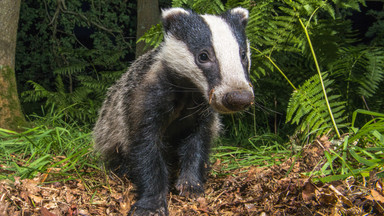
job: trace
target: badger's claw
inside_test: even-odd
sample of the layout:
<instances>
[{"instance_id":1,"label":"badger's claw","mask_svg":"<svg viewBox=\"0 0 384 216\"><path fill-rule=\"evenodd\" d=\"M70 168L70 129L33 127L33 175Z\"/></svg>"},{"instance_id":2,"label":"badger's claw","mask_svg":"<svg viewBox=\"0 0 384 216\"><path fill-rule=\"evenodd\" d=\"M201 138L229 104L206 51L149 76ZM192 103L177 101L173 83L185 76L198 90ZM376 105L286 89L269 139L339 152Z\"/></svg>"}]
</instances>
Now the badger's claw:
<instances>
[{"instance_id":1,"label":"badger's claw","mask_svg":"<svg viewBox=\"0 0 384 216\"><path fill-rule=\"evenodd\" d=\"M131 208L128 214L128 216L167 216L169 215L167 205L165 198L164 198L160 196L156 197L145 197L138 200Z\"/></svg>"},{"instance_id":2,"label":"badger's claw","mask_svg":"<svg viewBox=\"0 0 384 216\"><path fill-rule=\"evenodd\" d=\"M133 206L128 214L128 216L168 216L168 212L167 212L165 207L161 207L160 209L151 210L153 209L145 209L141 207L135 206Z\"/></svg>"},{"instance_id":3,"label":"badger's claw","mask_svg":"<svg viewBox=\"0 0 384 216\"><path fill-rule=\"evenodd\" d=\"M179 195L190 198L195 199L203 194L204 192L203 184L197 181L190 181L183 179L179 179L175 187L179 191Z\"/></svg>"}]
</instances>

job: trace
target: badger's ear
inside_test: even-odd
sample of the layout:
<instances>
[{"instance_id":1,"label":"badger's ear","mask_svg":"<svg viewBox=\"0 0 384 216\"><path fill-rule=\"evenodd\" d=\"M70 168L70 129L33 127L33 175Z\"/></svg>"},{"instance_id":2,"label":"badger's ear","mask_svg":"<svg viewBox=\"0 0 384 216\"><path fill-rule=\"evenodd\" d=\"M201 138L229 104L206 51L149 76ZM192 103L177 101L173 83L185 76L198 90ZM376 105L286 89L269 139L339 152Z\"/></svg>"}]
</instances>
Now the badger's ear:
<instances>
[{"instance_id":1,"label":"badger's ear","mask_svg":"<svg viewBox=\"0 0 384 216\"><path fill-rule=\"evenodd\" d=\"M230 10L229 10L223 14L223 17L226 19L237 19L243 26L245 28L247 24L249 16L249 14L248 10L241 7L236 7L238 8L234 8Z\"/></svg>"},{"instance_id":2,"label":"badger's ear","mask_svg":"<svg viewBox=\"0 0 384 216\"><path fill-rule=\"evenodd\" d=\"M167 9L163 9L162 12L162 21L165 32L167 32L172 28L172 24L176 24L186 16L190 15L190 11L188 11L182 8L171 8Z\"/></svg>"}]
</instances>

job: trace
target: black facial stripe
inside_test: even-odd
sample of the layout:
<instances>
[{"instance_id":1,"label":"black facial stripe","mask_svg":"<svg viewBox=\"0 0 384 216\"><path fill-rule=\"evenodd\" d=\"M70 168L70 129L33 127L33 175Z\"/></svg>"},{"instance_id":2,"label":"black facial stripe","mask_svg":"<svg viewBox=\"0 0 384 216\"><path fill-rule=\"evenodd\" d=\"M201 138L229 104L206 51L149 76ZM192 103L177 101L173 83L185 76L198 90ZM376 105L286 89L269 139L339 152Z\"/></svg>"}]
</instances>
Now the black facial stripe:
<instances>
[{"instance_id":1,"label":"black facial stripe","mask_svg":"<svg viewBox=\"0 0 384 216\"><path fill-rule=\"evenodd\" d=\"M198 15L191 11L189 11L189 14L179 14L175 17L169 22L163 21L164 27L166 34L171 34L177 39L181 41L186 44L189 50L194 56L195 60L195 64L202 70L208 82L209 89L211 89L218 85L222 79L220 72L220 67L219 63L216 58L212 42L212 34L210 29L208 25L202 17ZM210 54L210 58L214 60L214 64L209 64L208 67L198 63L198 56L203 50L207 50Z\"/></svg>"},{"instance_id":2,"label":"black facial stripe","mask_svg":"<svg viewBox=\"0 0 384 216\"><path fill-rule=\"evenodd\" d=\"M197 62L198 60L199 59L195 58L195 62L198 66L203 72L206 78L207 78L208 84L209 89L213 89L221 83L222 77L220 71L220 62L218 62L217 58L216 58L214 49L211 47L210 46L207 50L210 56L210 60L214 62L204 63L206 64L200 64Z\"/></svg>"}]
</instances>

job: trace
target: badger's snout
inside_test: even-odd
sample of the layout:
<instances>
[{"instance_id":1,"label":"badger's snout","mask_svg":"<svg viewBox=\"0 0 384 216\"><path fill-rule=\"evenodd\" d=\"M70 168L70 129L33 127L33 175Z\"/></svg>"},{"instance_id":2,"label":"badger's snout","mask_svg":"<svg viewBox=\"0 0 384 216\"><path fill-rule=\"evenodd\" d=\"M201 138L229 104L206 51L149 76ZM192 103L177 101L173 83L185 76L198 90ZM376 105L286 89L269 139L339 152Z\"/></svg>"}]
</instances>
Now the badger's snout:
<instances>
[{"instance_id":1,"label":"badger's snout","mask_svg":"<svg viewBox=\"0 0 384 216\"><path fill-rule=\"evenodd\" d=\"M243 89L239 89L227 91L224 91L220 90L216 91L212 89L210 92L209 98L209 102L215 110L219 112L224 114L227 113L232 113L243 110L247 108L251 105L253 104L254 99L254 95L252 90Z\"/></svg>"},{"instance_id":2,"label":"badger's snout","mask_svg":"<svg viewBox=\"0 0 384 216\"><path fill-rule=\"evenodd\" d=\"M234 111L239 111L243 110L253 104L254 97L252 92L245 90L235 90L237 91L232 91L227 93L223 96L222 101L223 105L229 110Z\"/></svg>"}]
</instances>

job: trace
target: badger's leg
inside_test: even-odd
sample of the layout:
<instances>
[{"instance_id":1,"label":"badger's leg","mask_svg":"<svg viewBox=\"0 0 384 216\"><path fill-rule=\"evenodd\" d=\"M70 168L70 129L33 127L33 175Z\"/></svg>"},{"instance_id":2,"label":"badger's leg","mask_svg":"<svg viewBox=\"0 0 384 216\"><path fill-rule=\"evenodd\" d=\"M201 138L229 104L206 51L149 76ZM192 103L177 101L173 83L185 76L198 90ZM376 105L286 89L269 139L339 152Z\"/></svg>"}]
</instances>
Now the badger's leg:
<instances>
[{"instance_id":1,"label":"badger's leg","mask_svg":"<svg viewBox=\"0 0 384 216\"><path fill-rule=\"evenodd\" d=\"M168 169L164 154L166 147L161 139L162 128L168 117L168 110L170 110L170 103L164 103L167 99L161 87L152 86L148 91L137 95L141 96L145 95L145 99L136 99L137 102L128 115L130 116L128 120L135 123L131 128L130 132L131 142L129 153L127 156L130 168L129 176L131 180L137 187L138 200L131 208L129 215L136 216L143 216L152 215L163 216L168 215L166 196L168 192Z\"/></svg>"},{"instance_id":2,"label":"badger's leg","mask_svg":"<svg viewBox=\"0 0 384 216\"><path fill-rule=\"evenodd\" d=\"M180 164L180 171L179 176L176 183L176 189L180 191L180 195L195 198L200 195L204 192L203 186L205 182L205 176L209 166L209 149L211 141L213 136L216 132L212 131L212 124L216 123L213 118L215 117L211 114L208 118L205 114L204 117L200 118L198 123L198 127L194 129L192 133L181 143L178 154L179 154Z\"/></svg>"},{"instance_id":3,"label":"badger's leg","mask_svg":"<svg viewBox=\"0 0 384 216\"><path fill-rule=\"evenodd\" d=\"M168 215L166 196L168 191L168 172L166 163L164 160L160 150L157 145L162 145L159 143L155 143L153 140L143 141L141 145L136 145L129 156L132 169L130 175L131 180L137 186L138 200L131 208L129 215L136 216L155 215L160 216L164 216Z\"/></svg>"}]
</instances>

